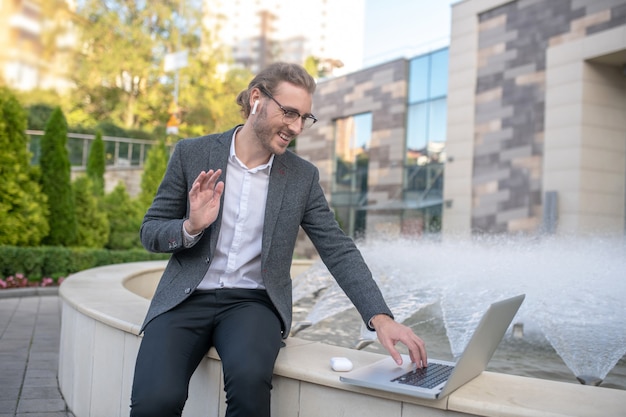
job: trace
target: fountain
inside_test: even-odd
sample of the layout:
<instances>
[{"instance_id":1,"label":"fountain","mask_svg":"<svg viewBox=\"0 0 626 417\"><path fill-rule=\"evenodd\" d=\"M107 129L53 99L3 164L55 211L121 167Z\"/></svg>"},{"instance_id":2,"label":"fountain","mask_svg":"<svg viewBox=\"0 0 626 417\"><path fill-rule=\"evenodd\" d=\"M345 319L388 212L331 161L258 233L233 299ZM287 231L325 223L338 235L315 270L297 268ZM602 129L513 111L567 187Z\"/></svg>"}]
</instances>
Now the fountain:
<instances>
[{"instance_id":1,"label":"fountain","mask_svg":"<svg viewBox=\"0 0 626 417\"><path fill-rule=\"evenodd\" d=\"M360 243L359 247L397 320L404 322L421 310L438 304L452 355L459 357L483 312L492 301L521 293L528 295L516 320L518 338L522 324L525 338L539 333L553 348L576 378L583 384L599 385L626 352L626 246L623 239L603 237L571 238L544 237L537 239L484 237L471 240L460 240L437 242L427 240L387 239L373 239ZM292 335L353 307L322 263L318 261L306 274L294 278L294 301L316 292L320 293L305 320L294 325ZM375 333L367 331L363 325L355 347L362 348L375 341Z\"/></svg>"}]
</instances>

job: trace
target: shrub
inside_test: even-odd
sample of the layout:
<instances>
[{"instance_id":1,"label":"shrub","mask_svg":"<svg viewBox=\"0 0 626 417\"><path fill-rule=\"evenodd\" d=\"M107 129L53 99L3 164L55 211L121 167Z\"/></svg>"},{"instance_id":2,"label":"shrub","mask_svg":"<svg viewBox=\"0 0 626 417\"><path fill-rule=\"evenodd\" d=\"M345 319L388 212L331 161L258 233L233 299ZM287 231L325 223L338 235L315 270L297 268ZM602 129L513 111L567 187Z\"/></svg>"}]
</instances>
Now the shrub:
<instances>
[{"instance_id":1,"label":"shrub","mask_svg":"<svg viewBox=\"0 0 626 417\"><path fill-rule=\"evenodd\" d=\"M89 248L103 248L109 239L109 222L106 213L98 209L99 203L98 199L94 193L94 185L90 178L86 176L80 176L74 181L73 186L74 207L76 215L77 222L76 241L73 243L77 246Z\"/></svg>"},{"instance_id":2,"label":"shrub","mask_svg":"<svg viewBox=\"0 0 626 417\"><path fill-rule=\"evenodd\" d=\"M39 244L42 238L48 234L49 230L47 215L46 197L42 194L40 186L35 179L36 173L31 169L30 164L31 155L28 151L28 138L25 133L26 127L26 114L11 91L3 87L0 90L0 231L0 245L5 244L24 246Z\"/></svg>"},{"instance_id":3,"label":"shrub","mask_svg":"<svg viewBox=\"0 0 626 417\"><path fill-rule=\"evenodd\" d=\"M141 181L141 191L139 197L139 201L141 205L141 209L145 212L150 206L165 173L170 155L164 141L158 141L155 145L151 147L147 154Z\"/></svg>"},{"instance_id":4,"label":"shrub","mask_svg":"<svg viewBox=\"0 0 626 417\"><path fill-rule=\"evenodd\" d=\"M106 161L105 146L102 138L102 134L99 130L95 136L95 138L90 147L86 169L87 176L90 178L93 183L95 193L100 196L104 194L104 177L106 166Z\"/></svg>"},{"instance_id":5,"label":"shrub","mask_svg":"<svg viewBox=\"0 0 626 417\"><path fill-rule=\"evenodd\" d=\"M32 105L28 107L28 128L34 130L44 130L47 122L49 119L54 109L54 108L44 103L38 103Z\"/></svg>"},{"instance_id":6,"label":"shrub","mask_svg":"<svg viewBox=\"0 0 626 417\"><path fill-rule=\"evenodd\" d=\"M67 124L61 109L57 107L53 112L46 126L45 132L41 140L41 158L40 158L42 189L48 198L49 217L48 221L50 228L49 234L44 240L45 244L69 246L75 241L77 225L73 204L71 185L71 171L68 153L66 148L67 138Z\"/></svg>"},{"instance_id":7,"label":"shrub","mask_svg":"<svg viewBox=\"0 0 626 417\"><path fill-rule=\"evenodd\" d=\"M143 249L138 249L123 251L115 251L100 249L58 247L45 246L33 248L10 246L0 246L0 277L16 276L16 274L22 274L30 280L42 280L47 277L64 277L80 271L106 265L132 262L168 259L169 255L150 253Z\"/></svg>"},{"instance_id":8,"label":"shrub","mask_svg":"<svg viewBox=\"0 0 626 417\"><path fill-rule=\"evenodd\" d=\"M141 211L137 202L132 200L126 190L124 183L120 182L113 191L104 196L103 203L103 211L107 213L109 221L109 238L105 248L121 250L137 248L142 248L139 236L139 231L143 216L143 211Z\"/></svg>"}]
</instances>

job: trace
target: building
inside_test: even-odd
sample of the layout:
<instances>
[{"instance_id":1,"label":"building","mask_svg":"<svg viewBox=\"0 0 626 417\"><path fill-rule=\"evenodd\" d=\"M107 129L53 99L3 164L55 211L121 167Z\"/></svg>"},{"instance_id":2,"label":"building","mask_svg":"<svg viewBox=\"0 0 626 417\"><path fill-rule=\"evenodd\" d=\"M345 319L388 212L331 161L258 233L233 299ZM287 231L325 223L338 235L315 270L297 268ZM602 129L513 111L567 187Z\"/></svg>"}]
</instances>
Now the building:
<instances>
[{"instance_id":1,"label":"building","mask_svg":"<svg viewBox=\"0 0 626 417\"><path fill-rule=\"evenodd\" d=\"M21 0L0 1L0 77L5 83L18 90L45 89L65 90L72 87L70 79L70 53L77 43L74 14L75 6L72 0L59 1Z\"/></svg>"},{"instance_id":2,"label":"building","mask_svg":"<svg viewBox=\"0 0 626 417\"><path fill-rule=\"evenodd\" d=\"M415 235L426 233L468 236L485 233L538 233L624 235L626 227L626 0L467 0L452 5L451 40L450 47L410 59L400 59L320 82L314 100L314 112L321 121L297 139L297 152L320 167L320 180L343 228L354 237L364 232Z\"/></svg>"},{"instance_id":3,"label":"building","mask_svg":"<svg viewBox=\"0 0 626 417\"><path fill-rule=\"evenodd\" d=\"M446 147L448 158L444 180L444 200L451 202L444 210L443 229L445 233L517 232L534 233L541 231L563 234L607 234L623 236L625 231L626 175L626 0L470 0L453 5L452 16L448 94L448 123Z\"/></svg>"},{"instance_id":4,"label":"building","mask_svg":"<svg viewBox=\"0 0 626 417\"><path fill-rule=\"evenodd\" d=\"M364 19L364 0L345 0L341 1L321 0L311 0L305 3L274 0L205 0L204 27L208 29L212 46L225 48L236 62L255 73L271 62L280 60L304 64L308 56L314 56L326 67L326 71L336 74L354 71L362 66Z\"/></svg>"},{"instance_id":5,"label":"building","mask_svg":"<svg viewBox=\"0 0 626 417\"><path fill-rule=\"evenodd\" d=\"M445 149L446 129L446 99L448 64L448 49L444 48L412 59L399 59L343 76L321 81L316 92L313 112L320 121L311 129L305 132L297 139L297 152L320 167L320 180L340 223L346 232L356 237L365 232L417 235L423 233L438 233L441 227L443 199L443 174L446 163Z\"/></svg>"}]
</instances>

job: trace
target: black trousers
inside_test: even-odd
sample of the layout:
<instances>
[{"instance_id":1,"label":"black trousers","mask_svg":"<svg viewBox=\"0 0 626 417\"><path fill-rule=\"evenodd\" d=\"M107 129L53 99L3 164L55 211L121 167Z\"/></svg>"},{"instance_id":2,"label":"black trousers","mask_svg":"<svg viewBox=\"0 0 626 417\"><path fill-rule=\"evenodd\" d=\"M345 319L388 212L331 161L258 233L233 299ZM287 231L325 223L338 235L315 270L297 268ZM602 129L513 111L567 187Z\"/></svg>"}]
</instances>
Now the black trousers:
<instances>
[{"instance_id":1,"label":"black trousers","mask_svg":"<svg viewBox=\"0 0 626 417\"><path fill-rule=\"evenodd\" d=\"M241 289L219 289L212 291L198 291L177 307L155 318L146 327L137 358L131 398L131 417L163 417L180 416L187 398L190 378L210 347L215 346L222 362L227 404L226 417L269 417L271 384L274 366L281 344L281 324L278 314L265 291Z\"/></svg>"}]
</instances>

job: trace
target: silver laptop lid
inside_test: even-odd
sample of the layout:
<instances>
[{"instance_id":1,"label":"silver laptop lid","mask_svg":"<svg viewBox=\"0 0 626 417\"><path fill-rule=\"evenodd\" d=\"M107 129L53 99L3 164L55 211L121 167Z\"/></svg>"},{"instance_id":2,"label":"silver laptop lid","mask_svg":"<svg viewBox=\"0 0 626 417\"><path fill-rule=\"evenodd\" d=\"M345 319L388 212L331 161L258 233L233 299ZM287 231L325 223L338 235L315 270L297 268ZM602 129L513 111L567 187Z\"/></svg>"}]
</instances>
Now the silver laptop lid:
<instances>
[{"instance_id":1,"label":"silver laptop lid","mask_svg":"<svg viewBox=\"0 0 626 417\"><path fill-rule=\"evenodd\" d=\"M405 385L390 381L411 369L406 364L399 368L390 357L386 358L364 367L355 370L340 377L341 381L365 387L377 389L431 399L442 398L477 376L484 370L525 298L524 294L492 303L482 317L471 337L463 353L455 364L450 362L433 359L428 362L454 365L454 369L447 382L431 389L420 387ZM408 363L409 357L403 354L403 360Z\"/></svg>"},{"instance_id":2,"label":"silver laptop lid","mask_svg":"<svg viewBox=\"0 0 626 417\"><path fill-rule=\"evenodd\" d=\"M455 368L443 390L438 397L447 395L483 372L494 353L525 298L525 293L511 298L492 303L482 317L467 345L457 362Z\"/></svg>"}]
</instances>

